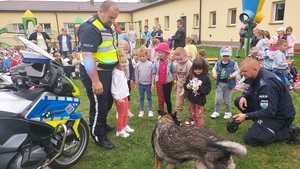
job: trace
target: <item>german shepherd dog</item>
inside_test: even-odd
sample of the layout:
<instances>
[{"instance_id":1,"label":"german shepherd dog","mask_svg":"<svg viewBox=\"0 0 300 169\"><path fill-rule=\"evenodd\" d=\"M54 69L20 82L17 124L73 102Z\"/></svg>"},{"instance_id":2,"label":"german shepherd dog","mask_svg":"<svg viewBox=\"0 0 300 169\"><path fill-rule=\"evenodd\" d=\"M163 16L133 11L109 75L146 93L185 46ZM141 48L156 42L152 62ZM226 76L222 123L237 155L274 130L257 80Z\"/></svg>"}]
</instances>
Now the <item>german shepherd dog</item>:
<instances>
[{"instance_id":1,"label":"german shepherd dog","mask_svg":"<svg viewBox=\"0 0 300 169\"><path fill-rule=\"evenodd\" d=\"M240 144L235 142L227 141L216 134L206 129L200 128L189 128L179 127L176 123L177 119L176 117L176 113L172 114L172 115L162 111L157 111L161 117L156 124L154 130L152 134L152 145L154 153L154 169L160 169L163 160L166 160L168 162L167 169L172 169L176 165L188 162L194 162L196 169L234 169L235 165L231 156L234 155L240 158L244 158L247 154L247 150L244 146Z\"/></svg>"}]
</instances>

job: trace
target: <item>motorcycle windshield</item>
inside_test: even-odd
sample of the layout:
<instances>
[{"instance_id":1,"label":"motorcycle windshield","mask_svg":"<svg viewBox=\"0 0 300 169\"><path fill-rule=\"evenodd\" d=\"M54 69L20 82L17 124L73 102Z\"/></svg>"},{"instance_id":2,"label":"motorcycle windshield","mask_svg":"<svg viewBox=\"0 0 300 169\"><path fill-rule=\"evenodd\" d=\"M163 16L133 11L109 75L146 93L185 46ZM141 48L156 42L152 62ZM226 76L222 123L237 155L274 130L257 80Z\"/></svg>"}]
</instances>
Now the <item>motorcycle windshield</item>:
<instances>
[{"instance_id":1,"label":"motorcycle windshield","mask_svg":"<svg viewBox=\"0 0 300 169\"><path fill-rule=\"evenodd\" d=\"M43 59L46 59L55 60L53 56L49 54L49 53L38 46L32 42L22 37L18 37L18 38L26 47L32 51L33 51L39 54L44 57L46 57Z\"/></svg>"}]
</instances>

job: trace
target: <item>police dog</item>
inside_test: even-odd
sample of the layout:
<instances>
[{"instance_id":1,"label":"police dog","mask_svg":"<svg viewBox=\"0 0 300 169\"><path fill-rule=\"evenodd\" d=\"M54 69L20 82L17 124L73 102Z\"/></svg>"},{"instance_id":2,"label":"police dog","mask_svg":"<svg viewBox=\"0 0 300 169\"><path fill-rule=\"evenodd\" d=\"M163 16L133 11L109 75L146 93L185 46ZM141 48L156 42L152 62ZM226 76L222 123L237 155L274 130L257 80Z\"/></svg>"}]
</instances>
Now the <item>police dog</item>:
<instances>
[{"instance_id":1,"label":"police dog","mask_svg":"<svg viewBox=\"0 0 300 169\"><path fill-rule=\"evenodd\" d=\"M154 153L154 169L160 169L163 160L166 160L168 162L167 169L172 169L176 165L188 162L194 162L196 169L234 169L235 165L231 156L234 155L240 158L244 158L247 154L247 150L244 146L240 144L235 142L227 141L216 134L206 129L200 128L188 128L180 127L175 123L177 122L176 113L172 114L172 115L162 111L158 111L161 117L156 124L154 130L152 134L152 145Z\"/></svg>"}]
</instances>

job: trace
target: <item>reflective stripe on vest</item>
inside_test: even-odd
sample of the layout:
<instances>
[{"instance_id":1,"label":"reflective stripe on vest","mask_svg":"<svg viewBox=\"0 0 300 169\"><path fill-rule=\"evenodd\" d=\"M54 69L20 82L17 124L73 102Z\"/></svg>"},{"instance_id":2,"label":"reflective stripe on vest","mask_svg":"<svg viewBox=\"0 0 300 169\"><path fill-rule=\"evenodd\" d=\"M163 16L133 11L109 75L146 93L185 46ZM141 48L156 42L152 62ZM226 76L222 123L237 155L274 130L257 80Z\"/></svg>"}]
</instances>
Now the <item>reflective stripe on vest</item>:
<instances>
[{"instance_id":1,"label":"reflective stripe on vest","mask_svg":"<svg viewBox=\"0 0 300 169\"><path fill-rule=\"evenodd\" d=\"M100 68L102 64L104 66L107 65L115 65L118 61L118 56L116 47L117 43L116 31L114 29L113 32L112 32L105 28L101 22L97 19L93 21L92 24L98 28L101 33L102 37L102 42L98 47L97 53L93 53L95 60L97 63L98 61Z\"/></svg>"}]
</instances>

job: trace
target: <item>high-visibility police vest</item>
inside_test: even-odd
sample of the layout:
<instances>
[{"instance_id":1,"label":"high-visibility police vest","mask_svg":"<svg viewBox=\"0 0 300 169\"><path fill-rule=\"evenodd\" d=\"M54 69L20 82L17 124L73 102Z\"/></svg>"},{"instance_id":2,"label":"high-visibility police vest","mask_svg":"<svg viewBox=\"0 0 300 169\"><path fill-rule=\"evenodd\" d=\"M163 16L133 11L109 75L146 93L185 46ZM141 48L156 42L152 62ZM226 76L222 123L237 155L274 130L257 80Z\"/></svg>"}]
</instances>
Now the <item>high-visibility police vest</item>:
<instances>
[{"instance_id":1,"label":"high-visibility police vest","mask_svg":"<svg viewBox=\"0 0 300 169\"><path fill-rule=\"evenodd\" d=\"M97 19L93 17L89 19L86 21L91 23L97 28L98 28L102 36L102 42L98 47L98 49L96 53L93 53L94 58L97 63L98 61L98 67L105 69L111 69L115 67L118 63L118 59L117 44L117 39L116 32L113 28L112 31L105 28L101 22Z\"/></svg>"}]
</instances>

